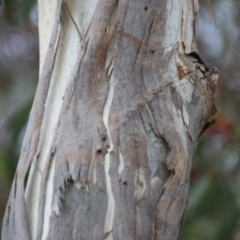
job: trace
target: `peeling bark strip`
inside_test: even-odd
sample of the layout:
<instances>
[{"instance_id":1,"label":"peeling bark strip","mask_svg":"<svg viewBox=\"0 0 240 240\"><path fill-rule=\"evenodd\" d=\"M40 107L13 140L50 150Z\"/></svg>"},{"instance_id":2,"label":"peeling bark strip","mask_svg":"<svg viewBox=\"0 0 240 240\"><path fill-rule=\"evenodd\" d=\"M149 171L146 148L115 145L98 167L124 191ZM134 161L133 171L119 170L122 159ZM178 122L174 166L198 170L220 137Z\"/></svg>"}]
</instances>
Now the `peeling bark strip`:
<instances>
[{"instance_id":1,"label":"peeling bark strip","mask_svg":"<svg viewBox=\"0 0 240 240\"><path fill-rule=\"evenodd\" d=\"M216 84L216 71L208 72L197 54L194 26L198 7L195 0L164 1L154 0L96 0L48 1L40 0L40 53L41 71L39 83L10 196L3 223L2 236L3 240L14 239L87 239L130 239L151 239L172 240L177 239L187 200L191 162L200 135L206 126L212 122L215 111L213 96Z\"/></svg>"}]
</instances>

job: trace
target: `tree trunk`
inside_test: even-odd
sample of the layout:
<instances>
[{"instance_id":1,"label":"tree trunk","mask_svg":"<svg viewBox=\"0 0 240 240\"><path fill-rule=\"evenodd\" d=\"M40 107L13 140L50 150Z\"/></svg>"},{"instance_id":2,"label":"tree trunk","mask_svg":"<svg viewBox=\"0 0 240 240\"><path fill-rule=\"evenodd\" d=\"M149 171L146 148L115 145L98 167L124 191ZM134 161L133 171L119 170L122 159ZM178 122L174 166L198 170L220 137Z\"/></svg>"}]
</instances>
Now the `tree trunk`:
<instances>
[{"instance_id":1,"label":"tree trunk","mask_svg":"<svg viewBox=\"0 0 240 240\"><path fill-rule=\"evenodd\" d=\"M184 211L186 207L192 158L200 135L206 126L212 121L215 110L213 96L216 82L215 75L208 73L197 53L194 29L198 5L196 0L121 0L74 0L67 2L63 0L48 1L39 0L40 62L40 78L25 137L19 162L5 214L2 233L3 240L14 239L64 239L101 239L144 240L151 239L172 240L177 239Z\"/></svg>"}]
</instances>

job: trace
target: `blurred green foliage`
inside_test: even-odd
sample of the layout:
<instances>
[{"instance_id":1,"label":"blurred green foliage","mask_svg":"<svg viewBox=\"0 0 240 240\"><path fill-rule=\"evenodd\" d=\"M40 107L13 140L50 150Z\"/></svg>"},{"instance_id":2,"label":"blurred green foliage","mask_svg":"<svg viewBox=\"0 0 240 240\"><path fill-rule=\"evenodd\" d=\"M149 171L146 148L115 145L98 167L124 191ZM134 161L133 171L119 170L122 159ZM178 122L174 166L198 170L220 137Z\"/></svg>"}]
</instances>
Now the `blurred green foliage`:
<instances>
[{"instance_id":1,"label":"blurred green foliage","mask_svg":"<svg viewBox=\"0 0 240 240\"><path fill-rule=\"evenodd\" d=\"M234 235L239 225L239 209L235 192L237 189L234 183L234 177L227 174L221 171L221 168L214 167L213 163L206 162L202 154L207 148L206 144L209 144L209 139L203 139L200 143L193 166L188 206L184 219L183 226L179 240L189 239L190 240L219 240L234 239ZM221 158L218 159L220 166L221 164Z\"/></svg>"},{"instance_id":2,"label":"blurred green foliage","mask_svg":"<svg viewBox=\"0 0 240 240\"><path fill-rule=\"evenodd\" d=\"M4 0L2 5L5 16L7 20L10 24L18 25L19 23L20 22L24 24L29 21L29 16L33 7L36 5L36 0L25 0L21 1L13 0Z\"/></svg>"},{"instance_id":3,"label":"blurred green foliage","mask_svg":"<svg viewBox=\"0 0 240 240\"><path fill-rule=\"evenodd\" d=\"M16 0L6 0L0 2L0 117L0 193L0 228L11 186L15 172L23 138L24 132L30 111L37 82L38 76L38 31L36 22L37 18L36 11L36 0L30 0L18 1Z\"/></svg>"},{"instance_id":4,"label":"blurred green foliage","mask_svg":"<svg viewBox=\"0 0 240 240\"><path fill-rule=\"evenodd\" d=\"M240 217L239 213L240 195L239 191L240 183L240 127L239 123L240 115L240 83L234 80L240 76L239 70L240 58L232 54L232 60L223 66L219 60L215 62L221 70L221 77L216 95L218 108L218 113L216 117L216 123L208 129L199 143L192 169L189 199L179 240L239 240L238 234L240 230ZM7 0L1 5L0 13L0 127L0 219L2 219L21 148L22 141L36 86L38 75L38 36L36 20L36 0ZM210 25L213 19L209 18ZM238 53L240 48L238 44ZM236 17L236 21L240 19Z\"/></svg>"}]
</instances>

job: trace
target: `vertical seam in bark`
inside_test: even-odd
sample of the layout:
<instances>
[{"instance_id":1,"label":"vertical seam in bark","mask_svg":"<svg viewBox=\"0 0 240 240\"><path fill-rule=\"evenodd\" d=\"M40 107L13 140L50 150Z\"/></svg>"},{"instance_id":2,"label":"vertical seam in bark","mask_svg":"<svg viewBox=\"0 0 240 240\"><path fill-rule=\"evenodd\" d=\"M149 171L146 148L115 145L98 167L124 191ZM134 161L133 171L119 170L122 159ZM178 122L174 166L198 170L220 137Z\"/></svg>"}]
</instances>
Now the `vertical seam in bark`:
<instances>
[{"instance_id":1,"label":"vertical seam in bark","mask_svg":"<svg viewBox=\"0 0 240 240\"><path fill-rule=\"evenodd\" d=\"M105 234L111 232L113 227L113 223L115 208L115 202L112 190L111 178L109 173L110 167L110 154L113 149L113 143L111 137L108 121L109 119L110 110L114 94L114 82L113 69L112 71L109 78L109 86L107 98L104 108L103 113L103 121L106 127L110 145L108 151L105 156L105 161L104 166L106 182L106 189L108 198L107 211L105 218L104 231ZM109 240L109 236L107 236L106 239L108 238Z\"/></svg>"}]
</instances>

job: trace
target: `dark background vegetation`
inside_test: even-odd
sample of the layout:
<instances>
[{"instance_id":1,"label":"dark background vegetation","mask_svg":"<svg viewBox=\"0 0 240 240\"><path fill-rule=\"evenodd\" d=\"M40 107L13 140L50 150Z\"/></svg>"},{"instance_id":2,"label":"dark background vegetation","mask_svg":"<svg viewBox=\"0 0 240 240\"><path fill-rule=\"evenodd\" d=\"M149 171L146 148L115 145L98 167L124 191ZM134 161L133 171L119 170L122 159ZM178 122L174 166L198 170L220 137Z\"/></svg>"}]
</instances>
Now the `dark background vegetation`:
<instances>
[{"instance_id":1,"label":"dark background vegetation","mask_svg":"<svg viewBox=\"0 0 240 240\"><path fill-rule=\"evenodd\" d=\"M212 1L215 17L215 25L205 0L201 0L197 28L198 45L201 57L209 67L216 66L220 69L220 76L216 96L216 102L218 110L216 117L216 123L207 130L199 143L196 155L192 166L190 193L187 207L179 240L240 240L240 216L239 212L240 200L240 78L240 2L236 0L218 0ZM39 59L37 17L37 2L33 0L6 0L0 3L0 228L5 208L20 152L25 129L37 84Z\"/></svg>"}]
</instances>

